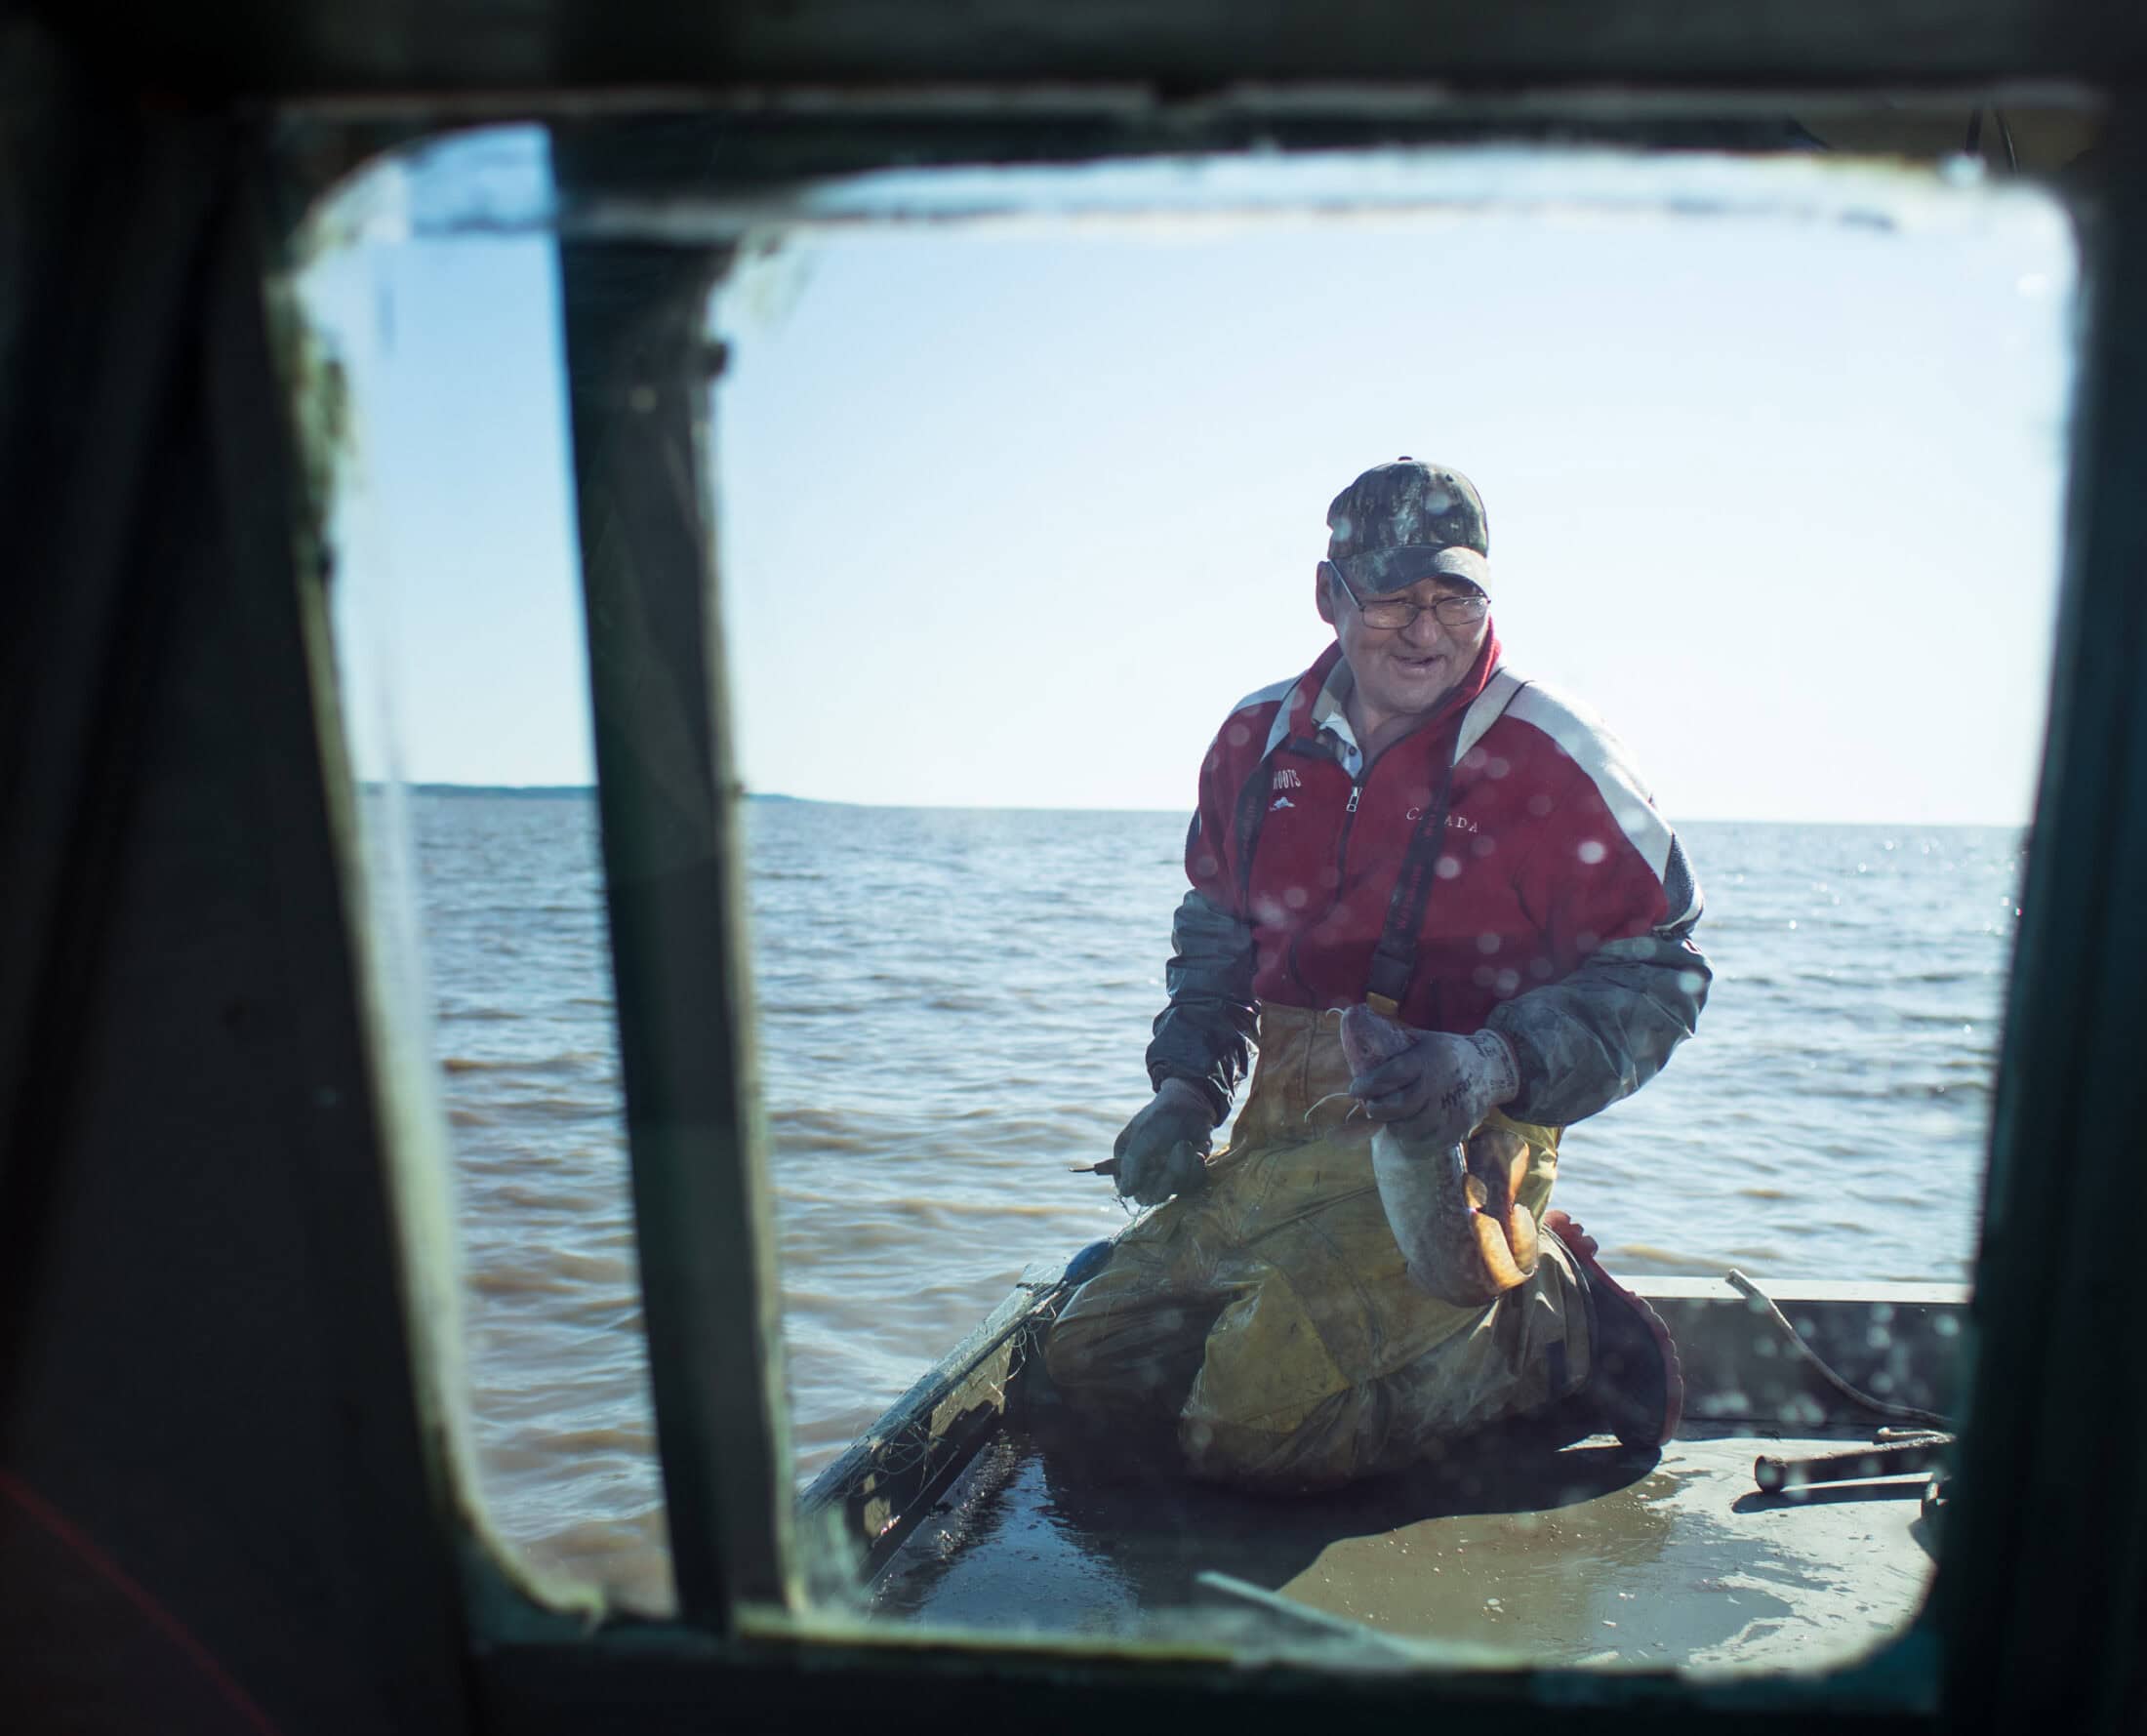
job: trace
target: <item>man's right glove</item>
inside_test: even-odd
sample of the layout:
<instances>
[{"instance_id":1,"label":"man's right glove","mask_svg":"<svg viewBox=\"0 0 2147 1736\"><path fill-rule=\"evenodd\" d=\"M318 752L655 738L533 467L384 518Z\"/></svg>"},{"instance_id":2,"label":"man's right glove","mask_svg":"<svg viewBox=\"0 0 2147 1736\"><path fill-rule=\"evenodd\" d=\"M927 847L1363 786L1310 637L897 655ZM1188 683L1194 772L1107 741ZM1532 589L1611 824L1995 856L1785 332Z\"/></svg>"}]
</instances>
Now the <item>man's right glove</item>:
<instances>
[{"instance_id":1,"label":"man's right glove","mask_svg":"<svg viewBox=\"0 0 2147 1736\"><path fill-rule=\"evenodd\" d=\"M1211 1147L1212 1117L1207 1099L1196 1087L1180 1078L1165 1078L1151 1103L1133 1116L1114 1143L1117 1193L1142 1205L1157 1204L1174 1193L1192 1191L1206 1180L1204 1159Z\"/></svg>"},{"instance_id":2,"label":"man's right glove","mask_svg":"<svg viewBox=\"0 0 2147 1736\"><path fill-rule=\"evenodd\" d=\"M1364 1104L1367 1114L1376 1121L1419 1121L1417 1132L1428 1145L1444 1146L1468 1139L1493 1110L1517 1098L1521 1084L1513 1046L1501 1034L1484 1029L1469 1035L1403 1028L1413 1040L1408 1047L1351 1080L1348 1089Z\"/></svg>"}]
</instances>

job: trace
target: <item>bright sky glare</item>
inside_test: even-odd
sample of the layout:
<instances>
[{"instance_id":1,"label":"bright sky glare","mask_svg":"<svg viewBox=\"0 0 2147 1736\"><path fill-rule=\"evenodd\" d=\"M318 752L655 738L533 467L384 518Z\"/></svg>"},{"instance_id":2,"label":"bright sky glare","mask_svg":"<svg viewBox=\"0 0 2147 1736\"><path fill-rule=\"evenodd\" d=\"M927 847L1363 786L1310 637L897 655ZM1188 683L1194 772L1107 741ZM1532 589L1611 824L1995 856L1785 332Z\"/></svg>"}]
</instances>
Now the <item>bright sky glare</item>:
<instances>
[{"instance_id":1,"label":"bright sky glare","mask_svg":"<svg viewBox=\"0 0 2147 1736\"><path fill-rule=\"evenodd\" d=\"M710 314L733 355L715 400L720 549L742 771L751 789L889 803L1188 809L1205 743L1239 695L1306 666L1327 640L1311 601L1327 500L1360 468L1405 452L1457 464L1477 481L1490 512L1496 620L1511 662L1586 699L1626 739L1670 817L2002 823L2027 816L2041 739L2056 566L2075 265L2067 230L2038 200L1983 197L1967 220L1916 235L1793 219L1594 212L1554 221L1489 210L1356 222L1298 217L1201 227L887 225L795 236L736 275ZM404 776L442 783L580 783L589 775L552 259L543 235L370 240L318 267L309 294L354 373L368 469L344 520L344 662L358 687L389 685ZM456 152L436 151L408 179L411 203L452 203ZM361 720L360 759L382 770L385 738Z\"/></svg>"}]
</instances>

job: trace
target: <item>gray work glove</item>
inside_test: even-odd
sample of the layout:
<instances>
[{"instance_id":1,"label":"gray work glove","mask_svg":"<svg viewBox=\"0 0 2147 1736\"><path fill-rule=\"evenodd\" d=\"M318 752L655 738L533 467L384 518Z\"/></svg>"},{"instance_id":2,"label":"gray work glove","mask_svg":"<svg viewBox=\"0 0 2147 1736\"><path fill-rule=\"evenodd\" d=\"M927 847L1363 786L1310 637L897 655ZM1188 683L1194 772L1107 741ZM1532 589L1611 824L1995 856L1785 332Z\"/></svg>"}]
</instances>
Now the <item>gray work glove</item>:
<instances>
[{"instance_id":1,"label":"gray work glove","mask_svg":"<svg viewBox=\"0 0 2147 1736\"><path fill-rule=\"evenodd\" d=\"M1466 1036L1438 1031L1414 1031L1411 1046L1350 1081L1349 1089L1374 1120L1390 1122L1424 1118L1411 1133L1442 1146L1466 1140L1495 1109L1519 1096L1520 1080L1514 1051L1503 1036L1486 1029Z\"/></svg>"},{"instance_id":2,"label":"gray work glove","mask_svg":"<svg viewBox=\"0 0 2147 1736\"><path fill-rule=\"evenodd\" d=\"M1211 1147L1212 1114L1203 1092L1181 1078L1166 1077L1151 1102L1132 1117L1114 1144L1117 1193L1145 1206L1159 1203L1174 1193L1191 1191L1205 1182L1205 1157Z\"/></svg>"}]
</instances>

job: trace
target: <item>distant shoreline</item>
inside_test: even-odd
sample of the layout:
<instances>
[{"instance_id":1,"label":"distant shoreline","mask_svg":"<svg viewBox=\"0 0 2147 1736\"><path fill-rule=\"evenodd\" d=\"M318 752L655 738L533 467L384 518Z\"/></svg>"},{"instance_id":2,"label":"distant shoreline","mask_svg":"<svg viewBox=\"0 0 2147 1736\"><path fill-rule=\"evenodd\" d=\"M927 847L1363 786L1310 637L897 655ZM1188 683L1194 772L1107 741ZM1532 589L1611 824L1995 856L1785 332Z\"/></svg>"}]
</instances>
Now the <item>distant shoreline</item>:
<instances>
[{"instance_id":1,"label":"distant shoreline","mask_svg":"<svg viewBox=\"0 0 2147 1736\"><path fill-rule=\"evenodd\" d=\"M2029 822L1974 820L1945 821L1783 820L1680 816L1673 823L1681 829L1696 827L1734 826L1804 827L1884 831L1979 829L2027 831ZM882 803L861 804L773 792L747 791L744 797L748 802L891 812L1109 814L1184 814L1180 809L1139 809L1007 807L948 807L931 804ZM501 786L416 782L403 787L412 794L449 798L478 797L522 800L590 799L597 793L593 785L533 786ZM381 791L388 786L368 782L360 787L368 793Z\"/></svg>"},{"instance_id":2,"label":"distant shoreline","mask_svg":"<svg viewBox=\"0 0 2147 1736\"><path fill-rule=\"evenodd\" d=\"M515 799L557 799L594 796L595 785L521 786L505 786L441 783L412 783L402 786L409 793L452 797L498 797ZM755 801L799 802L807 799L775 792L747 792L746 799ZM381 791L389 786L379 782L368 782L360 787L368 793Z\"/></svg>"}]
</instances>

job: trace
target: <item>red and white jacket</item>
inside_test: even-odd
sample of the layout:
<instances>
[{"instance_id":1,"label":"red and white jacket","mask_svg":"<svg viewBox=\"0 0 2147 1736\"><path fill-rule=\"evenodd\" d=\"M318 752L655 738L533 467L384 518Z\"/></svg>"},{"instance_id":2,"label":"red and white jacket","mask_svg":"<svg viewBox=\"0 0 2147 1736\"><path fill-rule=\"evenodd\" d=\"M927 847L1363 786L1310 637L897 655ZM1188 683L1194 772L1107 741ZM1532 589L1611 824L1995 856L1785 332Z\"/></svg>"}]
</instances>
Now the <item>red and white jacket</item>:
<instances>
[{"instance_id":1,"label":"red and white jacket","mask_svg":"<svg viewBox=\"0 0 2147 1736\"><path fill-rule=\"evenodd\" d=\"M1436 714L1365 767L1343 709L1352 677L1337 644L1303 673L1243 699L1221 727L1204 761L1186 861L1192 887L1174 921L1169 1006L1157 1019L1148 1060L1152 1082L1178 1075L1203 1087L1219 1121L1245 1068L1257 1002L1324 1008L1361 1001L1404 855L1426 810L1436 811L1442 755L1453 756L1446 818L1399 1017L1413 1027L1466 1032L1488 1027L1509 1038L1521 1068L1522 1091L1508 1111L1535 1123L1567 1124L1640 1088L1695 1025L1710 981L1706 961L1688 938L1703 905L1681 847L1611 734L1583 707L1505 667L1495 635Z\"/></svg>"}]
</instances>

